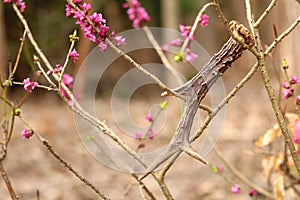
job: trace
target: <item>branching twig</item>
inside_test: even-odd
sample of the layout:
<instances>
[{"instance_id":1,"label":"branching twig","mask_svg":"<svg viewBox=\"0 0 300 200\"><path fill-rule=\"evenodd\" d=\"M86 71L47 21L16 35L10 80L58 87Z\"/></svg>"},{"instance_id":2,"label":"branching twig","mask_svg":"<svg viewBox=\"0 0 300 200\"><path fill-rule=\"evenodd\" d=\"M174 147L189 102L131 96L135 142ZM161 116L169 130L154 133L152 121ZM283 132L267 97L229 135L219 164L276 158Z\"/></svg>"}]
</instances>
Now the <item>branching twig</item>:
<instances>
[{"instance_id":1,"label":"branching twig","mask_svg":"<svg viewBox=\"0 0 300 200\"><path fill-rule=\"evenodd\" d=\"M26 36L26 31L24 31L23 36L21 39L21 41L17 56L13 69L9 76L8 80L10 80L14 75L17 69L19 62L22 50L23 50L23 48Z\"/></svg>"},{"instance_id":2,"label":"branching twig","mask_svg":"<svg viewBox=\"0 0 300 200\"><path fill-rule=\"evenodd\" d=\"M245 184L249 187L256 190L258 193L262 194L270 199L275 199L275 197L269 192L253 183L254 182L250 180L243 174L237 169L228 161L226 160L224 156L219 149L218 149L215 145L214 150L219 159L223 160L222 161L233 174L238 178Z\"/></svg>"},{"instance_id":3,"label":"branching twig","mask_svg":"<svg viewBox=\"0 0 300 200\"><path fill-rule=\"evenodd\" d=\"M264 55L266 56L267 55L274 49L279 42L280 42L295 29L300 22L300 17L298 17L288 28L273 41L268 47L265 51Z\"/></svg>"},{"instance_id":4,"label":"branching twig","mask_svg":"<svg viewBox=\"0 0 300 200\"><path fill-rule=\"evenodd\" d=\"M182 53L187 47L190 41L190 37L191 38L193 37L198 26L201 20L201 17L207 8L211 6L216 6L216 4L212 2L205 4L202 8L198 13L197 17L196 17L193 25L189 34L189 37L186 38L181 48Z\"/></svg>"},{"instance_id":5,"label":"branching twig","mask_svg":"<svg viewBox=\"0 0 300 200\"><path fill-rule=\"evenodd\" d=\"M168 59L161 49L161 48L156 40L153 35L151 31L148 26L144 26L143 29L145 32L149 40L153 46L160 58L162 62L166 68L167 69L168 69L175 78L178 83L179 84L183 84L184 82L182 78L176 69L173 68L170 63Z\"/></svg>"},{"instance_id":6,"label":"branching twig","mask_svg":"<svg viewBox=\"0 0 300 200\"><path fill-rule=\"evenodd\" d=\"M42 137L39 133L35 131L25 119L21 116L19 116L19 117L24 124L34 132L34 133L37 137L47 149L51 155L52 155L65 167L74 175L78 178L89 187L98 194L101 198L106 199L110 199L102 192L88 180L77 172L72 166L71 164L70 164L61 157L52 147L46 139Z\"/></svg>"},{"instance_id":7,"label":"branching twig","mask_svg":"<svg viewBox=\"0 0 300 200\"><path fill-rule=\"evenodd\" d=\"M58 93L61 97L69 106L73 112L79 115L84 119L88 121L92 125L102 131L104 134L108 136L127 152L135 159L139 162L146 167L145 162L141 158L137 156L136 152L132 150L129 146L127 146L125 142L109 129L105 123L100 121L99 120L83 110L79 104L74 96L69 89L64 83L61 83L61 86L71 99L75 106L71 106L66 98L60 93ZM39 55L41 59L49 70L53 70L53 68L46 57L41 50L35 40L26 21L21 12L20 12L15 4L13 4L13 8L23 25L27 33L29 40ZM169 190L165 184L164 181L159 178L157 174L152 173L153 176L158 183L163 192L167 199L173 199L173 198ZM126 54L120 50L115 46L108 40L107 41L111 46L113 48L125 57L137 67L143 71L147 71L144 69L137 63ZM156 82L160 82L163 89L175 95L177 95L169 89L154 76L149 71L148 75L155 78ZM59 77L53 73L52 75L56 81L59 81ZM76 7L71 1L67 1L72 5Z\"/></svg>"},{"instance_id":8,"label":"branching twig","mask_svg":"<svg viewBox=\"0 0 300 200\"><path fill-rule=\"evenodd\" d=\"M256 41L257 46L256 47L259 53L260 54L256 56L258 61L258 64L264 84L275 115L279 124L280 128L293 159L294 163L299 175L300 175L300 160L298 155L297 154L295 146L292 139L291 134L281 110L272 85L271 84L269 74L266 65L266 56L264 52L263 47L258 29L253 27L254 21L253 21L249 18L252 18L252 14L250 0L245 0L247 16L250 23L249 24L251 27L253 31L254 37Z\"/></svg>"},{"instance_id":9,"label":"branching twig","mask_svg":"<svg viewBox=\"0 0 300 200\"><path fill-rule=\"evenodd\" d=\"M141 194L143 194L142 190L144 190L151 199L152 200L156 200L155 196L153 194L149 189L143 182L144 181L139 180L137 175L136 174L132 174L132 175L138 182L140 186Z\"/></svg>"},{"instance_id":10,"label":"branching twig","mask_svg":"<svg viewBox=\"0 0 300 200\"><path fill-rule=\"evenodd\" d=\"M256 21L253 26L254 28L258 28L262 22L268 15L271 10L276 4L277 0L272 0L266 9L262 14Z\"/></svg>"}]
</instances>

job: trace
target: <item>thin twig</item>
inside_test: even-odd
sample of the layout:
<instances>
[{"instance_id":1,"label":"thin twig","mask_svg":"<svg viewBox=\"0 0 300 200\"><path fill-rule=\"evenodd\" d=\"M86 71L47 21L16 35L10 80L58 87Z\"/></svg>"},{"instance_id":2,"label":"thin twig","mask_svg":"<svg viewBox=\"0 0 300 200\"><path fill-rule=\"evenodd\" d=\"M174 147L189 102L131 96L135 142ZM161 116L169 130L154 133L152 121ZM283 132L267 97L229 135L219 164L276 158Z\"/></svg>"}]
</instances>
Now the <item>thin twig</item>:
<instances>
[{"instance_id":1,"label":"thin twig","mask_svg":"<svg viewBox=\"0 0 300 200\"><path fill-rule=\"evenodd\" d=\"M250 188L254 189L255 190L259 193L262 194L270 199L275 199L275 198L271 193L264 189L253 183L253 181L248 179L246 176L233 166L230 162L225 159L225 157L217 147L215 145L214 150L219 159L223 160L222 161L233 174L238 178L246 185Z\"/></svg>"},{"instance_id":2,"label":"thin twig","mask_svg":"<svg viewBox=\"0 0 300 200\"><path fill-rule=\"evenodd\" d=\"M218 2L218 0L214 0L214 1L216 5L216 10L219 16L219 17L225 26L228 32L234 40L235 39L242 47L247 49L255 55L258 55L258 53L256 49L251 47L248 45L238 37L236 35L234 31L229 27L231 27L224 15L222 11Z\"/></svg>"},{"instance_id":3,"label":"thin twig","mask_svg":"<svg viewBox=\"0 0 300 200\"><path fill-rule=\"evenodd\" d=\"M11 184L11 182L3 166L2 162L0 162L0 172L3 179L6 185L7 189L8 190L12 200L18 200L19 198L16 194Z\"/></svg>"},{"instance_id":4,"label":"thin twig","mask_svg":"<svg viewBox=\"0 0 300 200\"><path fill-rule=\"evenodd\" d=\"M21 53L23 49L24 44L26 35L26 31L24 29L23 38L22 36L21 41L17 56L13 69L9 76L8 80L10 80L14 75L18 67L19 62L21 54Z\"/></svg>"},{"instance_id":5,"label":"thin twig","mask_svg":"<svg viewBox=\"0 0 300 200\"><path fill-rule=\"evenodd\" d=\"M276 5L277 0L272 0L266 9L262 14L256 21L253 26L254 28L258 28L261 24L263 20L267 17L272 8Z\"/></svg>"},{"instance_id":6,"label":"thin twig","mask_svg":"<svg viewBox=\"0 0 300 200\"><path fill-rule=\"evenodd\" d=\"M36 63L39 69L42 73L48 82L51 86L51 87L55 88L57 87L55 83L52 82L52 81L44 70L43 67L42 68L40 61L39 63L39 59L38 57L34 55L33 58L34 56L34 63Z\"/></svg>"},{"instance_id":7,"label":"thin twig","mask_svg":"<svg viewBox=\"0 0 300 200\"><path fill-rule=\"evenodd\" d=\"M68 52L66 56L64 64L63 64L60 76L60 79L58 83L59 83L59 89L61 84L62 78L66 68L69 61L70 56L69 56L73 49L75 45L76 40L75 42L75 40L71 40L71 44L69 48ZM73 34L73 36L75 36L76 38L77 31L75 30Z\"/></svg>"},{"instance_id":8,"label":"thin twig","mask_svg":"<svg viewBox=\"0 0 300 200\"><path fill-rule=\"evenodd\" d=\"M297 26L300 22L300 17L298 17L288 28L273 41L268 47L265 51L264 55L266 56L267 55L275 48L278 43L282 41L282 39L283 39L293 31Z\"/></svg>"},{"instance_id":9,"label":"thin twig","mask_svg":"<svg viewBox=\"0 0 300 200\"><path fill-rule=\"evenodd\" d=\"M41 85L37 85L36 88L39 88L44 89L48 91L53 91L58 92L58 89L57 88L53 88L48 86ZM13 81L11 82L15 85L24 85L24 83L22 82Z\"/></svg>"},{"instance_id":10,"label":"thin twig","mask_svg":"<svg viewBox=\"0 0 300 200\"><path fill-rule=\"evenodd\" d=\"M49 70L53 70L52 66L51 65L45 55L39 47L32 34L27 22L22 14L14 2L12 5L12 6L14 10L24 27L26 31L27 35L27 36L35 50L38 54Z\"/></svg>"},{"instance_id":11,"label":"thin twig","mask_svg":"<svg viewBox=\"0 0 300 200\"><path fill-rule=\"evenodd\" d=\"M24 124L34 132L34 136L35 134L37 137L47 149L50 153L52 155L65 167L74 175L89 187L103 199L110 199L102 192L88 180L86 178L79 174L79 172L74 169L71 164L64 160L52 147L46 139L42 137L39 133L35 131L25 119L21 116L19 116L19 117Z\"/></svg>"},{"instance_id":12,"label":"thin twig","mask_svg":"<svg viewBox=\"0 0 300 200\"><path fill-rule=\"evenodd\" d=\"M208 7L212 6L216 6L216 4L212 2L205 4L202 8L198 13L196 17L188 37L185 39L180 51L182 51L183 52L187 47L190 41L190 37L191 39L194 35L197 28L201 21L201 17Z\"/></svg>"},{"instance_id":13,"label":"thin twig","mask_svg":"<svg viewBox=\"0 0 300 200\"><path fill-rule=\"evenodd\" d=\"M259 32L257 28L252 27L255 40L257 45L256 47L259 53L258 57L257 55L258 64L263 81L270 101L272 105L273 110L276 117L282 133L286 142L298 173L300 176L300 160L298 155L297 154L296 149L291 136L291 133L286 123L282 112L275 94L274 89L270 81L269 73L267 69L266 62L266 56L264 52ZM247 9L247 16L252 16L252 14L250 0L245 0L246 5Z\"/></svg>"},{"instance_id":14,"label":"thin twig","mask_svg":"<svg viewBox=\"0 0 300 200\"><path fill-rule=\"evenodd\" d=\"M177 70L173 68L168 59L161 49L157 41L154 37L151 31L148 26L144 26L143 29L147 36L149 40L153 46L167 70L169 70L171 73L175 78L178 84L183 84L184 82L183 78L180 75Z\"/></svg>"},{"instance_id":15,"label":"thin twig","mask_svg":"<svg viewBox=\"0 0 300 200\"><path fill-rule=\"evenodd\" d=\"M151 199L152 200L156 200L155 196L154 195L150 190L143 182L144 181L139 180L137 175L136 174L132 174L132 175L138 182L140 186L140 189L145 191L147 194ZM141 192L142 194L142 191Z\"/></svg>"},{"instance_id":16,"label":"thin twig","mask_svg":"<svg viewBox=\"0 0 300 200\"><path fill-rule=\"evenodd\" d=\"M63 100L68 104L72 111L80 115L81 117L89 122L100 130L107 135L127 152L143 165L146 167L145 164L140 157L138 157L136 153L127 146L124 141L123 141L115 134L109 129L105 123L100 121L91 115L85 112L81 107L74 96L64 83L61 83L61 86L69 96L73 102L75 106L71 106L66 98L60 93L58 93ZM36 51L49 70L53 70L53 68L44 54L39 47L34 38L28 25L26 20L15 4L13 4L13 8L19 18L25 29L27 33L29 41L33 46ZM158 183L163 192L167 199L173 199L172 195L162 179L160 179L156 173L152 173L153 176ZM59 81L59 77L55 74L52 74L56 81ZM172 93L172 91L165 86L165 91ZM76 7L72 2L68 0L68 3ZM136 66L140 67L140 65L133 60ZM119 49L111 43L118 51ZM124 55L132 60L129 56L124 54ZM141 66L141 70L145 70ZM149 75L153 75L150 72ZM122 50L120 53L123 54ZM177 94L173 93L175 96ZM110 42L109 40L106 41Z\"/></svg>"}]
</instances>

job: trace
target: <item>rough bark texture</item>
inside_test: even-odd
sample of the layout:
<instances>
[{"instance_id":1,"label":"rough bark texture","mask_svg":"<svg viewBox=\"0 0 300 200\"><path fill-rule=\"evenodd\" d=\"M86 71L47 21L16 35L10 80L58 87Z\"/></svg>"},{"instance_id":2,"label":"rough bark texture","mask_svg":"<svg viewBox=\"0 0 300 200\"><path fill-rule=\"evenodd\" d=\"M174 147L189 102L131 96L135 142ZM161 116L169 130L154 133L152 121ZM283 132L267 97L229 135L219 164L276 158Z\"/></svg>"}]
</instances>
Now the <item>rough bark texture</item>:
<instances>
[{"instance_id":1,"label":"rough bark texture","mask_svg":"<svg viewBox=\"0 0 300 200\"><path fill-rule=\"evenodd\" d=\"M200 72L196 74L193 78L178 88L174 89L174 92L178 93L186 97L186 100L184 112L178 125L174 136L168 146L165 152L158 157L149 167L144 175L139 178L143 178L154 170L171 157L177 152L181 152L184 151L190 155L190 151L194 152L190 146L189 140L190 136L190 132L193 122L195 115L199 107L200 102L206 95L210 88L223 73L230 67L232 63L236 60L242 55L242 51L245 50L240 44L240 42L244 43L251 47L254 45L254 40L252 36L248 30L242 25L235 21L230 21L230 28L235 36L239 41L234 40L231 36L229 39L223 46L221 50L213 56ZM198 160L201 160L200 155ZM166 92L164 95L168 95Z\"/></svg>"}]
</instances>

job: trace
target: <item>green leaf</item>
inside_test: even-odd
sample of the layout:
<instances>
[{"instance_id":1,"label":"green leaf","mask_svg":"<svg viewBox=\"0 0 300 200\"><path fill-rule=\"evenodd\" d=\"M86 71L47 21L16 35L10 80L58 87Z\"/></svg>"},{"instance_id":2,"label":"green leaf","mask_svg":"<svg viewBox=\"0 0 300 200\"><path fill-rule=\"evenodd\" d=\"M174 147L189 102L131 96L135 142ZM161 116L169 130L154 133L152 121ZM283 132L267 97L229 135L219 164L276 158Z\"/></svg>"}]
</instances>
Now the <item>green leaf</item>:
<instances>
[{"instance_id":1,"label":"green leaf","mask_svg":"<svg viewBox=\"0 0 300 200\"><path fill-rule=\"evenodd\" d=\"M165 102L160 103L160 108L161 110L165 110L166 109L168 104L167 101L163 101Z\"/></svg>"},{"instance_id":2,"label":"green leaf","mask_svg":"<svg viewBox=\"0 0 300 200\"><path fill-rule=\"evenodd\" d=\"M94 140L94 136L91 135L87 135L87 139L90 140Z\"/></svg>"},{"instance_id":3,"label":"green leaf","mask_svg":"<svg viewBox=\"0 0 300 200\"><path fill-rule=\"evenodd\" d=\"M216 166L211 166L211 170L215 173L218 173L218 170Z\"/></svg>"},{"instance_id":4,"label":"green leaf","mask_svg":"<svg viewBox=\"0 0 300 200\"><path fill-rule=\"evenodd\" d=\"M184 57L184 52L182 51L180 52L176 55L174 57L174 61L178 63L182 62Z\"/></svg>"},{"instance_id":5,"label":"green leaf","mask_svg":"<svg viewBox=\"0 0 300 200\"><path fill-rule=\"evenodd\" d=\"M288 69L288 65L286 61L286 59L283 59L281 63L281 64L283 68L284 69Z\"/></svg>"}]
</instances>

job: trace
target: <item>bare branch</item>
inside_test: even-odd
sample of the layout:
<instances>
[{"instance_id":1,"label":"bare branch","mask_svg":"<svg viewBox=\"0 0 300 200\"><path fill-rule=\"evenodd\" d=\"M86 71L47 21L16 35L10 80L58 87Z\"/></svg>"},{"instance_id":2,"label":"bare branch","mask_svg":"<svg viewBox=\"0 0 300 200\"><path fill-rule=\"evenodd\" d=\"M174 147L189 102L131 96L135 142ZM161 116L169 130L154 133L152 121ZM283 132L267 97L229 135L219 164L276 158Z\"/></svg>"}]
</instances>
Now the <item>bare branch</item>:
<instances>
[{"instance_id":1,"label":"bare branch","mask_svg":"<svg viewBox=\"0 0 300 200\"><path fill-rule=\"evenodd\" d=\"M268 54L274 49L279 42L280 42L295 29L300 22L300 15L288 28L273 41L265 51L264 55L266 56Z\"/></svg>"},{"instance_id":2,"label":"bare branch","mask_svg":"<svg viewBox=\"0 0 300 200\"><path fill-rule=\"evenodd\" d=\"M3 166L2 162L0 162L0 173L5 183L10 195L12 200L18 200L19 198L16 194L12 186L9 178Z\"/></svg>"},{"instance_id":3,"label":"bare branch","mask_svg":"<svg viewBox=\"0 0 300 200\"><path fill-rule=\"evenodd\" d=\"M260 187L255 184L250 180L243 174L237 169L228 161L226 160L224 156L221 152L217 147L214 147L214 150L219 159L223 160L222 161L233 174L238 178L245 184L251 188L256 190L259 193L269 198L270 199L275 199L275 198L271 193Z\"/></svg>"},{"instance_id":4,"label":"bare branch","mask_svg":"<svg viewBox=\"0 0 300 200\"><path fill-rule=\"evenodd\" d=\"M276 5L277 0L272 0L266 9L262 14L256 21L253 26L254 28L258 28L261 24L263 20L267 17L272 8Z\"/></svg>"},{"instance_id":5,"label":"bare branch","mask_svg":"<svg viewBox=\"0 0 300 200\"><path fill-rule=\"evenodd\" d=\"M217 4L213 3L207 3L207 5L206 3L198 13L197 17L196 17L193 25L189 34L189 37L186 38L181 48L181 51L184 51L188 45L190 40L190 37L191 39L193 35L194 36L196 30L201 20L201 17L207 8L211 6L215 6Z\"/></svg>"},{"instance_id":6,"label":"bare branch","mask_svg":"<svg viewBox=\"0 0 300 200\"><path fill-rule=\"evenodd\" d=\"M251 27L254 33L254 37L256 41L256 47L259 53L260 54L256 56L258 61L258 64L262 78L263 81L270 101L272 105L273 110L276 117L282 133L284 137L286 143L290 152L296 168L299 175L300 175L300 159L296 151L296 149L292 139L291 133L288 127L282 112L275 94L274 89L271 83L268 70L266 64L266 55L264 52L263 47L258 29L251 26L253 27ZM248 7L247 11L249 16L250 14L251 16L250 1L251 0L245 0L246 6ZM299 23L300 17L299 17L295 23ZM290 31L286 31L288 32L292 31L292 28Z\"/></svg>"},{"instance_id":7,"label":"bare branch","mask_svg":"<svg viewBox=\"0 0 300 200\"><path fill-rule=\"evenodd\" d=\"M184 83L182 77L171 65L168 59L161 49L161 48L157 42L148 26L144 26L143 29L145 32L149 40L152 44L160 58L164 65L171 73L175 78L176 80L179 84L183 84Z\"/></svg>"}]
</instances>

